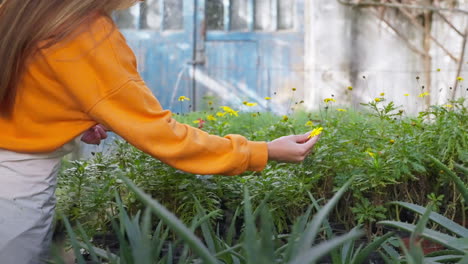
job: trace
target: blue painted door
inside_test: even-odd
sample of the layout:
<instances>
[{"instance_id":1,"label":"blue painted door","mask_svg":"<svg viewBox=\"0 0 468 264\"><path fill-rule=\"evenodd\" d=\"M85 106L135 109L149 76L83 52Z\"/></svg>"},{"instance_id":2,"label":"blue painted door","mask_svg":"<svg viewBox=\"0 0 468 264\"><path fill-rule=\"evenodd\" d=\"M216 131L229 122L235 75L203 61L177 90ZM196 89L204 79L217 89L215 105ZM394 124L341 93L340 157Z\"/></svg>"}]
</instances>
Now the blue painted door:
<instances>
[{"instance_id":1,"label":"blue painted door","mask_svg":"<svg viewBox=\"0 0 468 264\"><path fill-rule=\"evenodd\" d=\"M186 112L192 109L191 103L182 105L177 103L179 96L193 97L193 80L188 76L193 67L194 48L195 44L194 34L195 28L195 2L184 0L148 0L127 10L115 13L114 18L137 57L139 71L148 86L159 100L164 108L168 108L175 112Z\"/></svg>"},{"instance_id":2,"label":"blue painted door","mask_svg":"<svg viewBox=\"0 0 468 264\"><path fill-rule=\"evenodd\" d=\"M115 14L115 18L138 57L140 71L144 79L165 108L170 108L173 112L204 109L208 100L235 106L241 106L243 101L251 101L256 102L265 109L275 104L275 108L284 104L290 92L293 87L299 92L304 89L304 39L303 20L304 0L149 0L127 11ZM177 99L181 95L191 97L190 108L181 109ZM272 101L264 101L265 96L272 97Z\"/></svg>"},{"instance_id":3,"label":"blue painted door","mask_svg":"<svg viewBox=\"0 0 468 264\"><path fill-rule=\"evenodd\" d=\"M287 105L292 93L292 88L296 88L295 100L299 101L304 87L304 4L303 0L198 0L196 19L196 65L193 78L195 79L194 89L196 90L198 107L205 97L218 99L219 103L241 106L243 101L256 102L264 109L274 108L278 113L285 112ZM272 97L273 101L266 101L263 97Z\"/></svg>"}]
</instances>

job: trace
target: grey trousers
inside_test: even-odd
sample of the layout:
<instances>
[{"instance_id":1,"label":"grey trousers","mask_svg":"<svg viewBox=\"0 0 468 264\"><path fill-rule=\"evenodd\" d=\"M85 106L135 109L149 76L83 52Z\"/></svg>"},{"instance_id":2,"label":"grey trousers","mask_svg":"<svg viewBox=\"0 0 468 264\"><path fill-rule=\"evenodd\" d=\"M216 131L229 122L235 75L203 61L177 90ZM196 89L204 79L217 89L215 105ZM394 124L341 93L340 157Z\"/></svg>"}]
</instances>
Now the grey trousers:
<instances>
[{"instance_id":1,"label":"grey trousers","mask_svg":"<svg viewBox=\"0 0 468 264\"><path fill-rule=\"evenodd\" d=\"M0 149L0 264L44 264L48 256L52 235L52 225L55 207L55 191L57 176L60 166L61 158L72 150L76 144L76 139L51 153L30 154L18 153Z\"/></svg>"}]
</instances>

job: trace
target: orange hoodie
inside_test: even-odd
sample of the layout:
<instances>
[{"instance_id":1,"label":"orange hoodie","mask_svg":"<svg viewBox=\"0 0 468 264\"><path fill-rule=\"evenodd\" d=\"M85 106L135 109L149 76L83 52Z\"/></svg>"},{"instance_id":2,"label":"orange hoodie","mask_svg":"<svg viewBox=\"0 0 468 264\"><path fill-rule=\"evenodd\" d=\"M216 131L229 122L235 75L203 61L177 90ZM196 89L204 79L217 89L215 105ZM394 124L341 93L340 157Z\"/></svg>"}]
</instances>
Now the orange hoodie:
<instances>
[{"instance_id":1,"label":"orange hoodie","mask_svg":"<svg viewBox=\"0 0 468 264\"><path fill-rule=\"evenodd\" d=\"M53 151L79 135L97 123L101 123L141 150L174 167L191 173L236 175L247 170L261 171L267 163L267 143L249 141L239 135L229 135L225 137L210 135L203 131L175 121L168 110L163 110L160 104L138 74L135 57L122 35L115 27L110 18L102 16L93 22L90 28L82 31L72 39L41 51L30 60L19 86L12 117L8 119L0 117L0 148L18 152L36 153Z\"/></svg>"}]
</instances>

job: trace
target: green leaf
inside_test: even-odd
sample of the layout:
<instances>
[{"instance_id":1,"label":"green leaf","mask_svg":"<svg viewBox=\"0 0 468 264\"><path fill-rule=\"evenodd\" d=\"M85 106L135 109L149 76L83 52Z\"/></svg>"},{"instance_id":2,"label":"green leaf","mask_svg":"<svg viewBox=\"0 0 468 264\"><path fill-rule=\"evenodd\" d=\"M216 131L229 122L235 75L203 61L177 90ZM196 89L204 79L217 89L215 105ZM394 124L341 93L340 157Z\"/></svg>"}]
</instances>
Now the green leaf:
<instances>
[{"instance_id":1,"label":"green leaf","mask_svg":"<svg viewBox=\"0 0 468 264\"><path fill-rule=\"evenodd\" d=\"M380 251L378 251L379 254L383 260L384 260L385 264L394 264L395 262L395 260L390 259L387 255Z\"/></svg>"},{"instance_id":2,"label":"green leaf","mask_svg":"<svg viewBox=\"0 0 468 264\"><path fill-rule=\"evenodd\" d=\"M449 248L451 248L460 252L463 252L463 249L455 246L450 245L450 241L451 242L458 239L457 238L429 229L425 228L421 234L423 237L435 242L443 245ZM411 232L412 232L416 229L416 225L395 221L381 221L377 224L381 224L395 227L404 230Z\"/></svg>"},{"instance_id":3,"label":"green leaf","mask_svg":"<svg viewBox=\"0 0 468 264\"><path fill-rule=\"evenodd\" d=\"M334 256L334 253L338 251L336 250L332 251L332 262L334 263L338 263L345 264L347 260L351 259L351 258L354 254L354 248L355 244L354 241L348 241L342 246L341 251L341 257L340 259L340 255L336 256Z\"/></svg>"},{"instance_id":4,"label":"green leaf","mask_svg":"<svg viewBox=\"0 0 468 264\"><path fill-rule=\"evenodd\" d=\"M299 255L305 254L311 247L312 243L315 239L323 222L342 196L346 191L354 180L354 176L344 184L340 189L321 210L317 212L313 219L308 225L304 233L300 239L299 245L301 245L299 251Z\"/></svg>"},{"instance_id":5,"label":"green leaf","mask_svg":"<svg viewBox=\"0 0 468 264\"><path fill-rule=\"evenodd\" d=\"M285 260L290 260L295 256L298 254L300 244L299 243L300 236L305 232L305 229L312 210L312 206L309 206L305 214L299 217L296 221L293 226L292 231L288 240L288 243L284 246L287 246L285 254Z\"/></svg>"},{"instance_id":6,"label":"green leaf","mask_svg":"<svg viewBox=\"0 0 468 264\"><path fill-rule=\"evenodd\" d=\"M388 244L388 242L386 242L382 244L382 248L392 259L394 261L398 260L400 257L399 253L396 251L394 247Z\"/></svg>"},{"instance_id":7,"label":"green leaf","mask_svg":"<svg viewBox=\"0 0 468 264\"><path fill-rule=\"evenodd\" d=\"M214 241L215 241L214 237L214 233L209 223L207 221L211 218L206 216L208 215L204 213L204 209L196 197L192 197L195 201L200 219L203 219L203 221L200 221L200 226L202 230L203 237L211 253L216 253L216 249Z\"/></svg>"},{"instance_id":8,"label":"green leaf","mask_svg":"<svg viewBox=\"0 0 468 264\"><path fill-rule=\"evenodd\" d=\"M464 172L465 175L468 175L468 168L467 168L463 166L458 164L454 164L455 167L463 172Z\"/></svg>"},{"instance_id":9,"label":"green leaf","mask_svg":"<svg viewBox=\"0 0 468 264\"><path fill-rule=\"evenodd\" d=\"M274 232L273 234L274 227L271 215L268 210L266 206L261 209L260 214L260 218L261 226L260 224L261 247L261 251L260 253L262 257L261 263L275 263L274 257L275 259L274 250L274 242L273 244Z\"/></svg>"},{"instance_id":10,"label":"green leaf","mask_svg":"<svg viewBox=\"0 0 468 264\"><path fill-rule=\"evenodd\" d=\"M323 223L328 240L329 239L333 238L333 231L327 219L326 220L325 218ZM339 253L337 249L331 252L332 261L335 263L338 263L340 259ZM317 211L318 212L321 208L317 201L309 191L308 193L309 197ZM347 255L351 256L352 250L348 250L350 246L354 247L354 243L350 242L344 245L345 248L343 250L345 255ZM349 257L345 258L348 259L348 258Z\"/></svg>"},{"instance_id":11,"label":"green leaf","mask_svg":"<svg viewBox=\"0 0 468 264\"><path fill-rule=\"evenodd\" d=\"M86 264L86 262L81 254L80 249L81 248L76 237L76 235L71 226L68 220L63 214L59 212L60 217L63 219L67 232L70 237L71 245L72 243L73 250L77 259L78 260L76 260L78 264Z\"/></svg>"},{"instance_id":12,"label":"green leaf","mask_svg":"<svg viewBox=\"0 0 468 264\"><path fill-rule=\"evenodd\" d=\"M423 215L417 224L411 235L410 240L410 245L414 245L416 241L417 238L421 235L425 228L429 219L429 216L431 212L431 205L429 205L426 209Z\"/></svg>"},{"instance_id":13,"label":"green leaf","mask_svg":"<svg viewBox=\"0 0 468 264\"><path fill-rule=\"evenodd\" d=\"M451 246L464 249L466 252L467 254L468 252L468 237L463 237L465 238L460 238L450 242L449 243Z\"/></svg>"},{"instance_id":14,"label":"green leaf","mask_svg":"<svg viewBox=\"0 0 468 264\"><path fill-rule=\"evenodd\" d=\"M389 238L393 235L393 232L389 232L383 236L378 238L368 245L358 253L353 263L354 264L360 264L364 262L369 255L375 251Z\"/></svg>"},{"instance_id":15,"label":"green leaf","mask_svg":"<svg viewBox=\"0 0 468 264\"><path fill-rule=\"evenodd\" d=\"M84 240L84 244L87 246L82 248L87 249L90 254L92 261L98 262L99 261L94 247L91 245L90 240L80 223L77 224L77 225L79 233ZM80 246L83 246L81 245L83 244L79 243Z\"/></svg>"},{"instance_id":16,"label":"green leaf","mask_svg":"<svg viewBox=\"0 0 468 264\"><path fill-rule=\"evenodd\" d=\"M459 260L464 256L460 255L442 255L444 256L430 257L426 257L425 259L426 261L430 261L434 263L446 262L455 263L453 262Z\"/></svg>"},{"instance_id":17,"label":"green leaf","mask_svg":"<svg viewBox=\"0 0 468 264\"><path fill-rule=\"evenodd\" d=\"M466 255L463 257L464 258L460 260L457 264L464 264L468 263L468 254L464 254Z\"/></svg>"},{"instance_id":18,"label":"green leaf","mask_svg":"<svg viewBox=\"0 0 468 264\"><path fill-rule=\"evenodd\" d=\"M87 243L81 242L78 241L78 246L89 251L91 251L91 250L99 257L103 259L112 260L112 263L118 263L120 262L120 258L116 255L110 252L97 247L91 246Z\"/></svg>"},{"instance_id":19,"label":"green leaf","mask_svg":"<svg viewBox=\"0 0 468 264\"><path fill-rule=\"evenodd\" d=\"M299 264L314 263L324 256L326 255L334 249L347 242L348 241L354 240L358 238L364 234L361 230L352 230L346 234L321 243L318 245L302 253L296 257L293 261L289 262L289 264Z\"/></svg>"},{"instance_id":20,"label":"green leaf","mask_svg":"<svg viewBox=\"0 0 468 264\"><path fill-rule=\"evenodd\" d=\"M429 218L436 223L456 234L462 237L468 237L468 229L467 229L460 225L441 215L437 213L433 212L432 211L429 217ZM404 207L417 213L422 215L424 213L425 209L424 207L410 203L397 201L398 202L392 202L392 204L395 204Z\"/></svg>"},{"instance_id":21,"label":"green leaf","mask_svg":"<svg viewBox=\"0 0 468 264\"><path fill-rule=\"evenodd\" d=\"M253 215L252 204L251 206L250 195L246 186L244 189L244 206L245 228L245 232L244 245L243 247L246 253L247 263L258 263L258 257L257 253L259 252L259 247L256 239L257 231L255 227L255 220Z\"/></svg>"},{"instance_id":22,"label":"green leaf","mask_svg":"<svg viewBox=\"0 0 468 264\"><path fill-rule=\"evenodd\" d=\"M235 234L235 226L236 222L239 212L239 208L236 208L233 218L232 217L231 221L227 234L226 239L226 243L230 246L232 246L233 238Z\"/></svg>"},{"instance_id":23,"label":"green leaf","mask_svg":"<svg viewBox=\"0 0 468 264\"><path fill-rule=\"evenodd\" d=\"M465 185L463 181L453 172L450 169L437 159L431 155L428 155L429 158L452 179L459 191L462 195L464 198L466 204L468 205L468 189Z\"/></svg>"},{"instance_id":24,"label":"green leaf","mask_svg":"<svg viewBox=\"0 0 468 264\"><path fill-rule=\"evenodd\" d=\"M146 194L127 178L119 174L119 178L127 185L129 189L133 191L140 200L147 206L170 228L186 242L192 249L205 263L210 264L217 264L218 262L211 254L208 249L204 246L203 242L191 232L189 228L184 225L178 218L158 202Z\"/></svg>"}]
</instances>

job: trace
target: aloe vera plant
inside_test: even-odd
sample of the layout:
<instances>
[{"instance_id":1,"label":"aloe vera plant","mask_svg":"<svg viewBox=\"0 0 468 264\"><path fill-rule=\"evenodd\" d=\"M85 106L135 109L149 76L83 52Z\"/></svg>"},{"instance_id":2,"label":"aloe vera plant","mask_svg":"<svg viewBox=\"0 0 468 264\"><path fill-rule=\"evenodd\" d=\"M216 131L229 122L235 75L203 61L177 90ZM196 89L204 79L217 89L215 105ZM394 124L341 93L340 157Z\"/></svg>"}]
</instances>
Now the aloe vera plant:
<instances>
[{"instance_id":1,"label":"aloe vera plant","mask_svg":"<svg viewBox=\"0 0 468 264\"><path fill-rule=\"evenodd\" d=\"M132 218L128 216L118 196L116 199L119 206L119 219L120 225L113 223L120 246L118 254L97 248L91 244L82 229L78 228L79 236L85 241L80 241L65 218L65 222L70 236L71 242L77 256L77 263L82 264L86 263L79 251L84 248L89 254L92 260L97 263L101 261L114 264L147 263L243 263L316 263L323 257L330 254L333 250L362 236L363 232L356 228L341 236L333 237L318 244L314 243L322 229L321 228L330 212L350 185L352 180L348 181L311 219L312 206L295 222L292 234L277 234L265 201L254 210L248 190L244 189L244 200L243 204L244 220L243 228L239 233L231 223L226 240L221 239L219 233L212 228L208 221L218 212L206 212L200 203L196 203L199 214L192 222L190 227L185 225L174 215L142 191L127 178L121 177L125 183L147 207L142 218L139 212ZM153 213L161 220L155 231L151 231L151 220ZM180 238L176 241L169 241L168 236L169 230ZM193 233L198 227L201 231L202 240ZM182 248L181 253L175 253L175 247ZM164 245L166 250L162 251Z\"/></svg>"},{"instance_id":2,"label":"aloe vera plant","mask_svg":"<svg viewBox=\"0 0 468 264\"><path fill-rule=\"evenodd\" d=\"M396 221L380 221L379 224L390 226L413 233L410 239L410 248L408 249L401 243L400 243L404 251L404 257L399 256L387 246L386 251L387 255L382 254L383 258L387 260L387 263L394 263L394 261L403 259L405 263L443 263L447 262L464 264L468 263L468 229L445 217L437 213L431 211L431 205L426 208L414 204L403 202L394 202L392 203L412 211L422 216L417 225ZM468 203L468 189L460 178L452 171L433 156L428 157L453 180L456 186L465 199L465 203ZM444 246L449 250L444 250L424 256L417 242L417 237L422 237ZM446 233L426 228L426 223L431 221L447 231ZM467 169L460 165L456 165L457 168L466 173Z\"/></svg>"},{"instance_id":3,"label":"aloe vera plant","mask_svg":"<svg viewBox=\"0 0 468 264\"><path fill-rule=\"evenodd\" d=\"M374 239L374 240L365 246L362 244L358 246L356 245L355 240L350 240L346 242L340 247L331 251L331 259L333 264L359 264L364 263L370 256L374 252L385 242L393 235L393 232L390 232L382 236ZM325 219L323 224L325 229L326 237L329 239L333 238L333 231L327 219ZM314 206L318 210L322 210L316 199L309 192L309 196L312 201ZM360 226L356 226L353 230L356 229L356 230L360 228Z\"/></svg>"},{"instance_id":4,"label":"aloe vera plant","mask_svg":"<svg viewBox=\"0 0 468 264\"><path fill-rule=\"evenodd\" d=\"M431 208L429 206L427 209L418 205L402 202L395 202L393 203L408 209L422 216L417 225L395 221L380 221L379 224L390 226L413 233L410 240L410 247L409 251L405 252L405 257L393 254L388 249L386 252L393 261L388 263L394 263L396 257L399 259L406 259L406 263L440 263L444 261L452 261L454 260L461 261L457 263L468 263L463 260L468 254L468 229L435 212L431 212ZM451 250L444 250L424 256L420 248L416 246L418 243L416 239L421 237L442 245ZM432 221L452 234L449 234L434 230L425 227L428 221ZM406 250L403 244L399 244Z\"/></svg>"}]
</instances>

